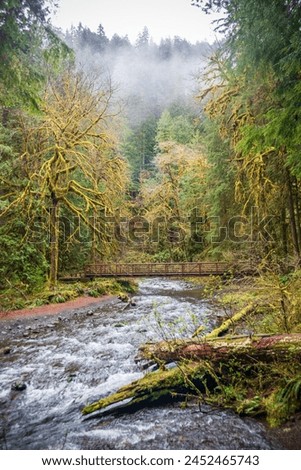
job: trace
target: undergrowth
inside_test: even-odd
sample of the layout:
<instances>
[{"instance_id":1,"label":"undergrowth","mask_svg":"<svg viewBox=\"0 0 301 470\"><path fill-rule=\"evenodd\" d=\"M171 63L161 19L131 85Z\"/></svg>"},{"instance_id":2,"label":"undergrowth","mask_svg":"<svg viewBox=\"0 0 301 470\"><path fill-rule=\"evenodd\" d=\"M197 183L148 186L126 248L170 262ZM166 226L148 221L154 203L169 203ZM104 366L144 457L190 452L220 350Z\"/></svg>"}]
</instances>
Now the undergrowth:
<instances>
[{"instance_id":1,"label":"undergrowth","mask_svg":"<svg viewBox=\"0 0 301 470\"><path fill-rule=\"evenodd\" d=\"M221 370L214 375L218 385L205 399L207 403L220 407L232 409L241 415L245 416L265 418L271 427L276 427L286 422L289 418L293 417L294 413L301 410L301 364L296 364L288 366L288 364L274 362L273 365L261 362L245 365L234 363L223 364Z\"/></svg>"},{"instance_id":2,"label":"undergrowth","mask_svg":"<svg viewBox=\"0 0 301 470\"><path fill-rule=\"evenodd\" d=\"M81 296L99 297L107 294L116 295L120 295L124 293L135 293L137 288L135 282L131 280L101 278L92 281L71 283L58 283L55 288L51 288L46 284L41 288L37 289L33 292L27 293L14 287L4 290L0 293L0 307L2 311L15 310L25 308L31 308L49 304L62 303L75 299Z\"/></svg>"}]
</instances>

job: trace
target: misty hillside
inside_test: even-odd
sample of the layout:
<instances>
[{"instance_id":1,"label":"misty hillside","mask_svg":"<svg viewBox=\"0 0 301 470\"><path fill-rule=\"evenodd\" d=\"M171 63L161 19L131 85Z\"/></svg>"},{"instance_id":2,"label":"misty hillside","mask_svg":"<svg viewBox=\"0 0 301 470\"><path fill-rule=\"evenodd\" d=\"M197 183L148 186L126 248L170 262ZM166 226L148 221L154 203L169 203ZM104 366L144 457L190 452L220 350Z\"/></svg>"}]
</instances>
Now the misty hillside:
<instances>
[{"instance_id":1,"label":"misty hillside","mask_svg":"<svg viewBox=\"0 0 301 470\"><path fill-rule=\"evenodd\" d=\"M131 44L127 36L121 37L115 33L111 39L108 39L101 24L96 33L80 24L65 33L64 39L75 52L77 63L84 68L111 78L114 86L118 91L118 96L126 102L126 113L131 125L135 125L151 116L159 118L164 109L175 103L185 107L193 107L196 83L195 79L203 68L211 52L211 46L205 42L190 43L186 40L179 37L161 39L160 44L154 43L150 37L146 27L138 36L135 44Z\"/></svg>"}]
</instances>

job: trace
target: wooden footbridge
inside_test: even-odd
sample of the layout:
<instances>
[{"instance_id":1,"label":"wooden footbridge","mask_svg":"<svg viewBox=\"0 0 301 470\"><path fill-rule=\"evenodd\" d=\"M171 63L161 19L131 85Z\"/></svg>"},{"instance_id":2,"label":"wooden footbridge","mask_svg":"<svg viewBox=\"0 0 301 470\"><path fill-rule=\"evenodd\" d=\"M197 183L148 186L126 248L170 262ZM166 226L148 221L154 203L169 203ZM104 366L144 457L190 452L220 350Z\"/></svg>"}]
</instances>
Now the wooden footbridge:
<instances>
[{"instance_id":1,"label":"wooden footbridge","mask_svg":"<svg viewBox=\"0 0 301 470\"><path fill-rule=\"evenodd\" d=\"M187 276L199 276L222 275L228 271L229 267L228 263L208 262L172 262L168 263L120 263L98 264L87 265L83 277L92 279L99 277L163 277L176 276L180 277Z\"/></svg>"}]
</instances>

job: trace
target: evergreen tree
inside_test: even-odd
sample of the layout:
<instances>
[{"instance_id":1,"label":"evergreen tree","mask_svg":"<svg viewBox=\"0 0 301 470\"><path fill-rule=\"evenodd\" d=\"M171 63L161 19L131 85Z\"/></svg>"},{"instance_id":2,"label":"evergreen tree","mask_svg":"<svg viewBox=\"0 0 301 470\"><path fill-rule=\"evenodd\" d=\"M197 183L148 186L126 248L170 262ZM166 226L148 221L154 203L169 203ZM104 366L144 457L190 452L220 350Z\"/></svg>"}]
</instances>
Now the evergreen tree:
<instances>
[{"instance_id":1,"label":"evergreen tree","mask_svg":"<svg viewBox=\"0 0 301 470\"><path fill-rule=\"evenodd\" d=\"M153 170L153 160L156 154L156 143L157 121L155 117L151 116L145 120L145 121L129 130L122 146L122 151L129 162L132 170L132 181L136 187L140 179L140 175L142 171L148 172Z\"/></svg>"},{"instance_id":2,"label":"evergreen tree","mask_svg":"<svg viewBox=\"0 0 301 470\"><path fill-rule=\"evenodd\" d=\"M145 26L142 32L139 33L135 44L137 49L146 49L149 44L149 39L150 39L149 35L149 31L147 27Z\"/></svg>"},{"instance_id":3,"label":"evergreen tree","mask_svg":"<svg viewBox=\"0 0 301 470\"><path fill-rule=\"evenodd\" d=\"M20 103L30 103L37 107L37 99L39 84L43 81L45 68L44 59L51 53L58 57L69 52L52 30L47 20L50 12L47 0L2 0L0 7L0 104L6 106L18 105Z\"/></svg>"},{"instance_id":4,"label":"evergreen tree","mask_svg":"<svg viewBox=\"0 0 301 470\"><path fill-rule=\"evenodd\" d=\"M127 36L122 37L115 33L112 37L110 41L110 48L114 51L120 49L126 48L130 48L131 46L130 42Z\"/></svg>"},{"instance_id":5,"label":"evergreen tree","mask_svg":"<svg viewBox=\"0 0 301 470\"><path fill-rule=\"evenodd\" d=\"M172 42L170 38L165 38L167 39L161 39L160 44L158 50L158 54L160 59L163 60L167 60L171 59L173 51L173 49Z\"/></svg>"}]
</instances>

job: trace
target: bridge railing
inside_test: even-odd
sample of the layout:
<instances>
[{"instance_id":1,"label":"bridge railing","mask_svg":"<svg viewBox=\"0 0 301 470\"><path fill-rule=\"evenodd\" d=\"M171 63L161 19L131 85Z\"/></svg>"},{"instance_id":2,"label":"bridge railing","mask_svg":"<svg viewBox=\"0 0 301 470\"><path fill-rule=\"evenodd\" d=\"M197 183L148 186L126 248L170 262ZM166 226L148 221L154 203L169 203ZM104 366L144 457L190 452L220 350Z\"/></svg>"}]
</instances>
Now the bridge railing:
<instances>
[{"instance_id":1,"label":"bridge railing","mask_svg":"<svg viewBox=\"0 0 301 470\"><path fill-rule=\"evenodd\" d=\"M193 275L201 276L199 275L222 274L227 271L228 267L226 263L210 262L191 262L187 263L179 262L181 263L172 262L170 263L115 263L91 264L85 267L85 275L90 277L97 276L174 276Z\"/></svg>"}]
</instances>

